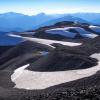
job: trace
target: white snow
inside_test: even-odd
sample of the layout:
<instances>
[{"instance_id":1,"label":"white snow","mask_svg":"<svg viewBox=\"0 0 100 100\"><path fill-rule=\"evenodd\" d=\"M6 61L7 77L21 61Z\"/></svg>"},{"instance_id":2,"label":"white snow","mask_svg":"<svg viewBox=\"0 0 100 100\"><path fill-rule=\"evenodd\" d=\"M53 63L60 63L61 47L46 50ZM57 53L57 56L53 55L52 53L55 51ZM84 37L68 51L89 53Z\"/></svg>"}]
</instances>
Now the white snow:
<instances>
[{"instance_id":1,"label":"white snow","mask_svg":"<svg viewBox=\"0 0 100 100\"><path fill-rule=\"evenodd\" d=\"M22 75L23 70L29 66L29 64L27 64L15 70L14 73L18 73L19 74L15 74L12 76L12 80L14 80L18 78L19 76L20 78L21 73Z\"/></svg>"},{"instance_id":2,"label":"white snow","mask_svg":"<svg viewBox=\"0 0 100 100\"><path fill-rule=\"evenodd\" d=\"M22 38L22 36L13 34L11 33L7 34L12 37Z\"/></svg>"},{"instance_id":3,"label":"white snow","mask_svg":"<svg viewBox=\"0 0 100 100\"><path fill-rule=\"evenodd\" d=\"M58 34L64 36L74 38L76 35L76 33L70 32L65 29L67 28L56 28L54 29L46 30L46 33L54 34Z\"/></svg>"},{"instance_id":4,"label":"white snow","mask_svg":"<svg viewBox=\"0 0 100 100\"><path fill-rule=\"evenodd\" d=\"M98 26L94 26L92 25L88 27L90 28L90 29L100 34L100 27Z\"/></svg>"},{"instance_id":5,"label":"white snow","mask_svg":"<svg viewBox=\"0 0 100 100\"><path fill-rule=\"evenodd\" d=\"M74 29L80 33L80 35L83 34L90 34L92 33L87 31L83 28L79 27L72 27L72 29Z\"/></svg>"},{"instance_id":6,"label":"white snow","mask_svg":"<svg viewBox=\"0 0 100 100\"><path fill-rule=\"evenodd\" d=\"M82 44L80 43L68 42L61 41L53 40L44 39L36 38L31 38L25 37L26 40L28 40L42 44L47 45L53 47L52 45L53 43L57 43L69 46L78 46Z\"/></svg>"},{"instance_id":7,"label":"white snow","mask_svg":"<svg viewBox=\"0 0 100 100\"><path fill-rule=\"evenodd\" d=\"M62 28L57 28L46 30L47 33L54 34L59 34L67 37L71 37L74 38L77 34L78 32L81 36L85 37L94 38L98 36L98 35L92 33L87 31L83 28L79 27L66 27ZM71 32L69 32L69 29L73 29L77 31L77 33Z\"/></svg>"},{"instance_id":8,"label":"white snow","mask_svg":"<svg viewBox=\"0 0 100 100\"><path fill-rule=\"evenodd\" d=\"M79 79L86 77L88 77L95 74L99 69L100 71L100 53L98 54L94 54L90 56L97 59L98 59L98 65L95 66L90 68L78 70L61 71L55 72L39 72L26 70L25 68L29 66L29 64L26 65L19 68L15 70L13 74L11 76L11 80L16 84L15 87L16 88L20 88L32 90L33 89L44 89L49 87L52 86L60 84L67 82L73 81Z\"/></svg>"},{"instance_id":9,"label":"white snow","mask_svg":"<svg viewBox=\"0 0 100 100\"><path fill-rule=\"evenodd\" d=\"M98 35L92 33L90 34L81 34L82 36L92 38L92 39L98 36Z\"/></svg>"},{"instance_id":10,"label":"white snow","mask_svg":"<svg viewBox=\"0 0 100 100\"><path fill-rule=\"evenodd\" d=\"M44 51L39 52L43 55L46 55L50 52Z\"/></svg>"},{"instance_id":11,"label":"white snow","mask_svg":"<svg viewBox=\"0 0 100 100\"><path fill-rule=\"evenodd\" d=\"M63 45L72 46L78 46L82 44L83 43L77 43L71 42L67 42L54 40L42 39L38 38L24 37L18 35L10 34L10 36L21 38L25 39L26 40L32 41L37 43L47 45L53 48L55 48L55 47L51 45L54 43L58 43Z\"/></svg>"}]
</instances>

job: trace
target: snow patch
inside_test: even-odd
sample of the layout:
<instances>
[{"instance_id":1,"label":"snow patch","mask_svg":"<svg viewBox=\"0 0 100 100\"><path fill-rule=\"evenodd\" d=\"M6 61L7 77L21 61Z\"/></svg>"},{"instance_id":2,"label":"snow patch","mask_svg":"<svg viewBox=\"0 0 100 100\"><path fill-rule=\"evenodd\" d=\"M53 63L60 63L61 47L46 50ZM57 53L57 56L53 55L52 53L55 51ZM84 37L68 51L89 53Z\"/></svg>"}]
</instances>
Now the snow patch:
<instances>
[{"instance_id":1,"label":"snow patch","mask_svg":"<svg viewBox=\"0 0 100 100\"><path fill-rule=\"evenodd\" d=\"M91 57L99 59L98 60L98 65L95 66L90 68L77 70L62 71L54 72L39 72L27 70L25 68L29 66L29 64L26 65L19 68L15 70L13 74L11 76L11 80L16 84L15 87L16 88L21 88L30 90L35 89L43 89L47 88L51 86L58 85L63 83L72 81L86 77L88 77L95 74L96 72L100 70L100 52L99 54L95 54L91 55Z\"/></svg>"},{"instance_id":2,"label":"snow patch","mask_svg":"<svg viewBox=\"0 0 100 100\"><path fill-rule=\"evenodd\" d=\"M78 46L82 44L80 43L68 42L60 41L54 40L42 39L38 38L34 38L24 37L27 41L28 40L42 44L47 45L54 48L52 45L54 43L58 43L63 45L72 46Z\"/></svg>"},{"instance_id":3,"label":"snow patch","mask_svg":"<svg viewBox=\"0 0 100 100\"><path fill-rule=\"evenodd\" d=\"M27 64L15 70L14 73L19 73L17 74L13 74L12 78L12 82L13 81L19 77L20 77L21 73L22 75L23 70L29 66L29 64Z\"/></svg>"},{"instance_id":4,"label":"snow patch","mask_svg":"<svg viewBox=\"0 0 100 100\"><path fill-rule=\"evenodd\" d=\"M21 37L20 35L16 35L11 33L7 34L12 37L22 38Z\"/></svg>"},{"instance_id":5,"label":"snow patch","mask_svg":"<svg viewBox=\"0 0 100 100\"><path fill-rule=\"evenodd\" d=\"M50 52L45 51L41 51L40 53L45 56L46 55Z\"/></svg>"},{"instance_id":6,"label":"snow patch","mask_svg":"<svg viewBox=\"0 0 100 100\"><path fill-rule=\"evenodd\" d=\"M21 38L25 40L27 40L32 41L37 43L42 44L49 46L53 48L55 48L55 47L51 45L54 43L58 43L63 45L72 46L78 46L82 44L83 43L77 43L71 42L67 42L54 40L42 39L38 38L24 37L17 35L11 34L11 36Z\"/></svg>"},{"instance_id":7,"label":"snow patch","mask_svg":"<svg viewBox=\"0 0 100 100\"><path fill-rule=\"evenodd\" d=\"M87 31L83 28L79 27L65 27L63 28L57 28L46 30L47 33L52 34L59 34L64 36L73 38L78 34L79 34L84 37L94 38L98 36L99 35L96 35L92 33ZM70 29L73 29L77 31L76 33L74 32L69 32Z\"/></svg>"},{"instance_id":8,"label":"snow patch","mask_svg":"<svg viewBox=\"0 0 100 100\"><path fill-rule=\"evenodd\" d=\"M100 27L98 26L94 26L92 25L88 27L90 28L90 29L100 34Z\"/></svg>"},{"instance_id":9,"label":"snow patch","mask_svg":"<svg viewBox=\"0 0 100 100\"><path fill-rule=\"evenodd\" d=\"M90 34L82 34L83 37L88 37L92 39L98 36L98 35L92 33Z\"/></svg>"},{"instance_id":10,"label":"snow patch","mask_svg":"<svg viewBox=\"0 0 100 100\"><path fill-rule=\"evenodd\" d=\"M46 30L46 33L53 34L58 34L63 36L68 37L74 38L76 35L76 33L70 32L65 29L67 28L58 28L54 29Z\"/></svg>"}]
</instances>

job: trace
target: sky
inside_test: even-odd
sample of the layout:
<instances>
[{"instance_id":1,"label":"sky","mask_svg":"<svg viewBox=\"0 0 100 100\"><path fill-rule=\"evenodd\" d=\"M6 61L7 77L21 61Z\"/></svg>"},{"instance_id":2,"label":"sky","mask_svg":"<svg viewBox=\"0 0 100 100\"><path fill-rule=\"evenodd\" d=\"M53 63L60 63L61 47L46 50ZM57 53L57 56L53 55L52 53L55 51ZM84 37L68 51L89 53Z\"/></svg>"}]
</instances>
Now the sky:
<instances>
[{"instance_id":1,"label":"sky","mask_svg":"<svg viewBox=\"0 0 100 100\"><path fill-rule=\"evenodd\" d=\"M21 13L28 15L35 15L39 13L43 13L43 12L47 14L60 14L71 13L86 12L95 12L99 13L100 11L100 0L0 0L0 13L10 12L14 12Z\"/></svg>"}]
</instances>

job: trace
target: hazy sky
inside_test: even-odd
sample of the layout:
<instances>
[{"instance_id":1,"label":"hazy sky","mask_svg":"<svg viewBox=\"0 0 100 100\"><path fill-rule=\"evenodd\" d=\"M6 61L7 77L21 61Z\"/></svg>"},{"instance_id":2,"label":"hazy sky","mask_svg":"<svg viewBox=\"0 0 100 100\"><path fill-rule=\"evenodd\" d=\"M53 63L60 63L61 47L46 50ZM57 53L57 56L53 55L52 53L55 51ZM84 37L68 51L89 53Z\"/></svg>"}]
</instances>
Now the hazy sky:
<instances>
[{"instance_id":1,"label":"hazy sky","mask_svg":"<svg viewBox=\"0 0 100 100\"><path fill-rule=\"evenodd\" d=\"M0 0L0 13L9 12L15 12L22 13L26 14L31 15L37 14L43 12L49 14L57 14L68 13L83 12L100 12L100 0Z\"/></svg>"}]
</instances>

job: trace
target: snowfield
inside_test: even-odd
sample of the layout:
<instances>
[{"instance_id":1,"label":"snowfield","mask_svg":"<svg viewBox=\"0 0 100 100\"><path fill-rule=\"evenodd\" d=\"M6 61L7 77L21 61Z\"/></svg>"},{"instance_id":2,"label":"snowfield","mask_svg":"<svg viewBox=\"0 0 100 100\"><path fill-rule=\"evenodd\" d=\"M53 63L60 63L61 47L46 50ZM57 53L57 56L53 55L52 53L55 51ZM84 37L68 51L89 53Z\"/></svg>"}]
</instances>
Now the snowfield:
<instances>
[{"instance_id":1,"label":"snowfield","mask_svg":"<svg viewBox=\"0 0 100 100\"><path fill-rule=\"evenodd\" d=\"M88 77L95 74L96 72L100 70L100 52L98 55L97 53L90 56L97 59L98 59L98 65L95 66L90 68L78 70L61 71L53 72L41 72L31 71L24 68L26 68L30 65L28 64L23 66L15 70L13 74L11 76L11 80L16 84L14 88L20 88L32 90L33 89L44 89L49 87L52 86L60 84L67 82L73 81L79 79L86 77Z\"/></svg>"},{"instance_id":2,"label":"snowfield","mask_svg":"<svg viewBox=\"0 0 100 100\"><path fill-rule=\"evenodd\" d=\"M69 28L56 28L54 29L46 30L46 33L55 34L63 35L64 36L74 38L76 35L76 33L70 32L66 30Z\"/></svg>"},{"instance_id":3,"label":"snowfield","mask_svg":"<svg viewBox=\"0 0 100 100\"><path fill-rule=\"evenodd\" d=\"M82 34L83 37L88 37L92 39L98 36L98 35L92 33L90 34Z\"/></svg>"},{"instance_id":4,"label":"snowfield","mask_svg":"<svg viewBox=\"0 0 100 100\"><path fill-rule=\"evenodd\" d=\"M95 32L99 33L100 35L100 27L99 26L95 26L92 25L88 27Z\"/></svg>"},{"instance_id":5,"label":"snowfield","mask_svg":"<svg viewBox=\"0 0 100 100\"><path fill-rule=\"evenodd\" d=\"M58 28L46 30L47 33L54 34L58 34L68 37L74 38L78 33L82 36L85 37L94 38L98 36L98 35L92 33L87 31L84 29L80 27L66 27L62 28ZM71 29L73 29L77 31L77 33L71 32L68 31Z\"/></svg>"},{"instance_id":6,"label":"snowfield","mask_svg":"<svg viewBox=\"0 0 100 100\"><path fill-rule=\"evenodd\" d=\"M55 48L55 47L51 45L54 43L58 43L63 45L72 46L78 46L82 44L83 43L77 43L71 42L67 42L54 40L42 39L38 38L24 37L18 35L10 34L10 36L15 37L21 38L25 40L32 41L36 43L43 44L49 46L53 48Z\"/></svg>"}]
</instances>

